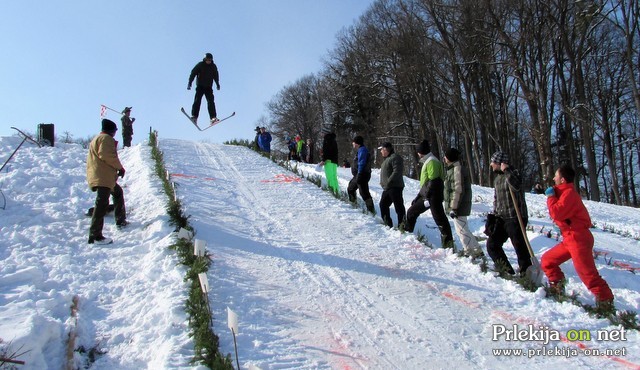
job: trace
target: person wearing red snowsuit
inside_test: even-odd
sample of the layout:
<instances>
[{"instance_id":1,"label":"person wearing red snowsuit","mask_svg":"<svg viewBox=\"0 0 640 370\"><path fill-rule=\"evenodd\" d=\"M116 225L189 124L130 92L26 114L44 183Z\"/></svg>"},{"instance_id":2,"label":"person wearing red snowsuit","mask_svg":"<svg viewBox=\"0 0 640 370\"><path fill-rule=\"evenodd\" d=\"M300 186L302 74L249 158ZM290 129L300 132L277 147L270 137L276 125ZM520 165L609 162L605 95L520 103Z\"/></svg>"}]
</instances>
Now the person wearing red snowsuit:
<instances>
[{"instance_id":1,"label":"person wearing red snowsuit","mask_svg":"<svg viewBox=\"0 0 640 370\"><path fill-rule=\"evenodd\" d=\"M563 283L564 275L559 266L570 259L572 259L576 271L581 280L596 298L596 303L607 302L612 302L613 294L609 286L599 273L596 267L593 255L594 238L589 229L592 225L589 214L582 200L573 183L575 172L570 166L561 166L555 173L554 181L556 186L548 188L546 192L547 197L547 204L550 216L562 233L563 240L544 254L541 259L541 266L549 281L550 286Z\"/></svg>"}]
</instances>

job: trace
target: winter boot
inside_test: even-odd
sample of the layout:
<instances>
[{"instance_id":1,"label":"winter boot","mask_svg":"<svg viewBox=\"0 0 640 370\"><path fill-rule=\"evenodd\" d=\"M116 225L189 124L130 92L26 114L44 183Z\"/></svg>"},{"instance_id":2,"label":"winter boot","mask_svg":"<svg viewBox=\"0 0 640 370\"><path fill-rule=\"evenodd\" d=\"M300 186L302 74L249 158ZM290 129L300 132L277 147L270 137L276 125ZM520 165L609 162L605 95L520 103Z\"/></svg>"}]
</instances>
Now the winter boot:
<instances>
[{"instance_id":1,"label":"winter boot","mask_svg":"<svg viewBox=\"0 0 640 370\"><path fill-rule=\"evenodd\" d=\"M387 216L383 217L383 223L388 227L393 227L393 222L391 218Z\"/></svg>"},{"instance_id":2,"label":"winter boot","mask_svg":"<svg viewBox=\"0 0 640 370\"><path fill-rule=\"evenodd\" d=\"M96 238L90 237L88 241L88 244L91 244L104 245L113 243L113 240L109 238L103 237L105 236L101 236Z\"/></svg>"},{"instance_id":3,"label":"winter boot","mask_svg":"<svg viewBox=\"0 0 640 370\"><path fill-rule=\"evenodd\" d=\"M560 297L564 295L565 295L565 289L566 281L567 280L563 279L562 280L555 282L549 282L549 286L547 290L550 296L556 297Z\"/></svg>"},{"instance_id":4,"label":"winter boot","mask_svg":"<svg viewBox=\"0 0 640 370\"><path fill-rule=\"evenodd\" d=\"M596 300L596 312L604 316L607 316L615 314L616 310L613 301L613 299L610 299L606 300Z\"/></svg>"},{"instance_id":5,"label":"winter boot","mask_svg":"<svg viewBox=\"0 0 640 370\"><path fill-rule=\"evenodd\" d=\"M402 220L398 220L398 230L403 233L406 231L406 217L402 217L404 218Z\"/></svg>"},{"instance_id":6,"label":"winter boot","mask_svg":"<svg viewBox=\"0 0 640 370\"><path fill-rule=\"evenodd\" d=\"M481 249L477 249L470 252L470 256L472 263L476 263L481 261L485 259L485 256L482 250Z\"/></svg>"},{"instance_id":7,"label":"winter boot","mask_svg":"<svg viewBox=\"0 0 640 370\"><path fill-rule=\"evenodd\" d=\"M515 274L515 272L509 262L504 260L496 260L498 261L494 261L494 268L500 277L505 278L512 278Z\"/></svg>"},{"instance_id":8,"label":"winter boot","mask_svg":"<svg viewBox=\"0 0 640 370\"><path fill-rule=\"evenodd\" d=\"M470 249L465 249L463 252L463 256L471 258L472 262L482 258L484 255L482 249L478 248L472 249L474 248L468 248Z\"/></svg>"},{"instance_id":9,"label":"winter boot","mask_svg":"<svg viewBox=\"0 0 640 370\"><path fill-rule=\"evenodd\" d=\"M365 200L365 204L368 211L374 214L376 213L374 204L372 198L368 198L370 199Z\"/></svg>"},{"instance_id":10,"label":"winter boot","mask_svg":"<svg viewBox=\"0 0 640 370\"><path fill-rule=\"evenodd\" d=\"M454 249L455 245L454 246L454 241L451 239L447 240L447 237L443 235L441 237L441 244L443 249Z\"/></svg>"}]
</instances>

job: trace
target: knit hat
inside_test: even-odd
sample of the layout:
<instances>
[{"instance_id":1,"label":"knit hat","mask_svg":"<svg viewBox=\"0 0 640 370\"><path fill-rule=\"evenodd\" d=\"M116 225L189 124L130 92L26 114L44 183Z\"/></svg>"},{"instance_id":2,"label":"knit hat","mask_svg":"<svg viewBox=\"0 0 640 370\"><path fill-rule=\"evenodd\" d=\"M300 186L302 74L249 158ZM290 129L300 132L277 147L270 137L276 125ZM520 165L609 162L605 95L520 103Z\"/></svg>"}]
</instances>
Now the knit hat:
<instances>
[{"instance_id":1,"label":"knit hat","mask_svg":"<svg viewBox=\"0 0 640 370\"><path fill-rule=\"evenodd\" d=\"M364 144L364 140L363 137L358 135L359 136L354 137L352 141L352 142L357 144L361 146L365 145Z\"/></svg>"},{"instance_id":2,"label":"knit hat","mask_svg":"<svg viewBox=\"0 0 640 370\"><path fill-rule=\"evenodd\" d=\"M393 146L392 143L388 142L384 142L380 147L378 147L379 150L385 148L391 150L393 150Z\"/></svg>"},{"instance_id":3,"label":"knit hat","mask_svg":"<svg viewBox=\"0 0 640 370\"><path fill-rule=\"evenodd\" d=\"M102 122L102 132L107 133L117 132L117 125L112 121L108 119L103 119Z\"/></svg>"},{"instance_id":4,"label":"knit hat","mask_svg":"<svg viewBox=\"0 0 640 370\"><path fill-rule=\"evenodd\" d=\"M416 151L420 154L426 154L430 152L430 147L429 142L425 139L416 147Z\"/></svg>"},{"instance_id":5,"label":"knit hat","mask_svg":"<svg viewBox=\"0 0 640 370\"><path fill-rule=\"evenodd\" d=\"M125 107L122 112L123 114L127 112L127 111L131 111L132 109L132 107Z\"/></svg>"},{"instance_id":6,"label":"knit hat","mask_svg":"<svg viewBox=\"0 0 640 370\"><path fill-rule=\"evenodd\" d=\"M445 152L445 156L450 162L454 162L458 161L460 156L460 152L455 148L450 148Z\"/></svg>"},{"instance_id":7,"label":"knit hat","mask_svg":"<svg viewBox=\"0 0 640 370\"><path fill-rule=\"evenodd\" d=\"M205 55L205 59L212 60L213 60L213 57L211 53L206 53Z\"/></svg>"},{"instance_id":8,"label":"knit hat","mask_svg":"<svg viewBox=\"0 0 640 370\"><path fill-rule=\"evenodd\" d=\"M321 131L322 134L328 134L332 132L331 126L327 125L323 125Z\"/></svg>"},{"instance_id":9,"label":"knit hat","mask_svg":"<svg viewBox=\"0 0 640 370\"><path fill-rule=\"evenodd\" d=\"M504 163L509 164L509 156L505 153L501 151L496 151L491 157L491 162L494 163L499 164Z\"/></svg>"}]
</instances>

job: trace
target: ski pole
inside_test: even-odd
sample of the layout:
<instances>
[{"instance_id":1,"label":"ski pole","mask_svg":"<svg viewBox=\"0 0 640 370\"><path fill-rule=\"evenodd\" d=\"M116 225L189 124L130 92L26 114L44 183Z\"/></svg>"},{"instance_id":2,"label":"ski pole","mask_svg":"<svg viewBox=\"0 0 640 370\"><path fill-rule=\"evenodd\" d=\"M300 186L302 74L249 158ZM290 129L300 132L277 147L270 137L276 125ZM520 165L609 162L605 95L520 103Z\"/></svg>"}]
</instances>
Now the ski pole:
<instances>
[{"instance_id":1,"label":"ski pole","mask_svg":"<svg viewBox=\"0 0 640 370\"><path fill-rule=\"evenodd\" d=\"M530 255L532 259L536 259L534 253L527 236L526 231L520 210L514 193L510 186L507 184L514 205L521 230L524 236L526 246L527 246Z\"/></svg>"},{"instance_id":2,"label":"ski pole","mask_svg":"<svg viewBox=\"0 0 640 370\"><path fill-rule=\"evenodd\" d=\"M525 273L529 278L532 282L538 286L542 286L543 274L540 264L534 253L527 235L526 230L520 210L518 204L517 199L511 187L507 184L514 206L518 220L529 254L530 254L531 264Z\"/></svg>"},{"instance_id":3,"label":"ski pole","mask_svg":"<svg viewBox=\"0 0 640 370\"><path fill-rule=\"evenodd\" d=\"M4 169L7 164L21 147L24 143L24 142L28 140L36 144L40 147L41 147L41 145L30 137L18 129L14 127L10 127L13 129L17 130L23 137L23 139L16 149L13 152L10 156L0 168L0 172Z\"/></svg>"},{"instance_id":4,"label":"ski pole","mask_svg":"<svg viewBox=\"0 0 640 370\"><path fill-rule=\"evenodd\" d=\"M122 115L124 113L115 110L105 105L100 105L103 107L106 109L107 109Z\"/></svg>"}]
</instances>

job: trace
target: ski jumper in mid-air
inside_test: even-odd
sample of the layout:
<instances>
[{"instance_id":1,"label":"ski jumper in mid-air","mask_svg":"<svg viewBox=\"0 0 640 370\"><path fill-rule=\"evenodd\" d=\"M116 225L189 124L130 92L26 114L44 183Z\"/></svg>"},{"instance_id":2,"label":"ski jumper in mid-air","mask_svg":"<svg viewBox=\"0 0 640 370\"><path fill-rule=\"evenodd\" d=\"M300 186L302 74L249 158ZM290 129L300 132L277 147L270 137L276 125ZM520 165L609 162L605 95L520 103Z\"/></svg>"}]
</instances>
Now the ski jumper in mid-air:
<instances>
[{"instance_id":1,"label":"ski jumper in mid-air","mask_svg":"<svg viewBox=\"0 0 640 370\"><path fill-rule=\"evenodd\" d=\"M190 90L193 82L196 77L196 91L191 113L191 118L194 123L197 123L202 98L204 94L207 101L209 115L211 124L215 123L218 121L214 99L213 88L213 83L215 82L217 90L220 90L219 77L217 66L213 61L213 57L211 53L206 53L204 58L201 62L197 63L192 70L190 75L187 89Z\"/></svg>"}]
</instances>

